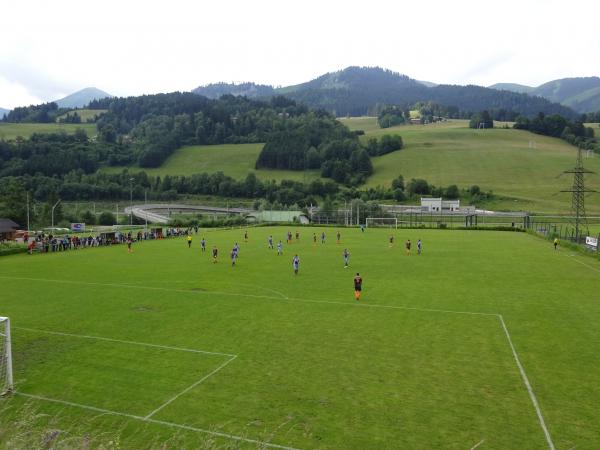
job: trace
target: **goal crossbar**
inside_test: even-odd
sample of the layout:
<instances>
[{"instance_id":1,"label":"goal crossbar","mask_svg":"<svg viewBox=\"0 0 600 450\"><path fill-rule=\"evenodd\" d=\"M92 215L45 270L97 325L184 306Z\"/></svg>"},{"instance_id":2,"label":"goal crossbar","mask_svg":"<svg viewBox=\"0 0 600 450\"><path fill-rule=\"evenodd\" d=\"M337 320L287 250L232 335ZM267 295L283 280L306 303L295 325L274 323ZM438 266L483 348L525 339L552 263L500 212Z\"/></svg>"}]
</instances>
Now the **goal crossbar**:
<instances>
[{"instance_id":1,"label":"goal crossbar","mask_svg":"<svg viewBox=\"0 0 600 450\"><path fill-rule=\"evenodd\" d=\"M9 318L0 316L0 395L4 395L12 390L13 386L12 357L11 348L10 321Z\"/></svg>"},{"instance_id":2,"label":"goal crossbar","mask_svg":"<svg viewBox=\"0 0 600 450\"><path fill-rule=\"evenodd\" d=\"M387 226L391 227L398 228L398 218L389 218L391 217L383 218L373 217L369 217L365 219L365 224L367 228L377 226Z\"/></svg>"}]
</instances>

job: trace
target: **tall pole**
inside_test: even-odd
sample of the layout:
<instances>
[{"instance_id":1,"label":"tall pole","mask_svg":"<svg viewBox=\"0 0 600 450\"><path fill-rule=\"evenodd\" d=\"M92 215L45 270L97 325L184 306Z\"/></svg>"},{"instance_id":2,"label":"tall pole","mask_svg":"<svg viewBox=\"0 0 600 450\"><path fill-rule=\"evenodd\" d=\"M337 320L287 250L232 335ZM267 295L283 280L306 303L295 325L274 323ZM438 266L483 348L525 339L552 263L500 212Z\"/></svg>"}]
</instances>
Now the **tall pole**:
<instances>
[{"instance_id":1,"label":"tall pole","mask_svg":"<svg viewBox=\"0 0 600 450\"><path fill-rule=\"evenodd\" d=\"M132 178L129 179L130 183L130 227L132 224L133 211L132 196L132 184L134 179Z\"/></svg>"},{"instance_id":2,"label":"tall pole","mask_svg":"<svg viewBox=\"0 0 600 450\"><path fill-rule=\"evenodd\" d=\"M29 233L30 229L30 220L29 203L29 196L27 191L26 195L27 199L27 230Z\"/></svg>"},{"instance_id":3,"label":"tall pole","mask_svg":"<svg viewBox=\"0 0 600 450\"><path fill-rule=\"evenodd\" d=\"M119 213L118 202L116 205L116 223L118 226L119 222Z\"/></svg>"},{"instance_id":4,"label":"tall pole","mask_svg":"<svg viewBox=\"0 0 600 450\"><path fill-rule=\"evenodd\" d=\"M51 221L52 223L51 227L54 228L54 211L55 209L61 201L61 199L59 199L54 205L52 208L51 215Z\"/></svg>"},{"instance_id":5,"label":"tall pole","mask_svg":"<svg viewBox=\"0 0 600 450\"><path fill-rule=\"evenodd\" d=\"M145 223L145 229L147 232L147 224L148 226L147 219L147 210L146 207L144 211ZM145 195L145 208L147 205L147 189L144 191Z\"/></svg>"}]
</instances>

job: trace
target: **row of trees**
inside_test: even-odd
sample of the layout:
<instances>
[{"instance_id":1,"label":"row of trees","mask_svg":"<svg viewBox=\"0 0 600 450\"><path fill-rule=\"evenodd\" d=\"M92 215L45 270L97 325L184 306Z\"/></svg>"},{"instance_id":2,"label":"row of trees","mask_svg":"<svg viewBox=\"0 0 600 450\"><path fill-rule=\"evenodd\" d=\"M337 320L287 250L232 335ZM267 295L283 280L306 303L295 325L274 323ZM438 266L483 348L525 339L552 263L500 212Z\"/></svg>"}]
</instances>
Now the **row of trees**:
<instances>
[{"instance_id":1,"label":"row of trees","mask_svg":"<svg viewBox=\"0 0 600 450\"><path fill-rule=\"evenodd\" d=\"M547 116L540 112L537 117L530 119L522 116L518 117L513 128L527 130L537 134L545 135L560 138L574 145L580 146L584 148L600 152L600 142L595 137L594 131L591 127L586 127L581 120L573 121L567 119L559 115L553 115Z\"/></svg>"}]
</instances>

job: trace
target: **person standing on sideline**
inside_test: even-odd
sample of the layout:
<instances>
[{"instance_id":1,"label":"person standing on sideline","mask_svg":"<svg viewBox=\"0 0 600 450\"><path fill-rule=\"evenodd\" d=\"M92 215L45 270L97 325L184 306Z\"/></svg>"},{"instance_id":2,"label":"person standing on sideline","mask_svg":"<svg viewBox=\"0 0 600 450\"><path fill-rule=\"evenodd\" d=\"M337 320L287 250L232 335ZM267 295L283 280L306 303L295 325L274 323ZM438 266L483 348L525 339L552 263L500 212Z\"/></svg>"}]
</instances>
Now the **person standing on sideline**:
<instances>
[{"instance_id":1,"label":"person standing on sideline","mask_svg":"<svg viewBox=\"0 0 600 450\"><path fill-rule=\"evenodd\" d=\"M557 249L557 247L559 243L559 239L556 237L553 242L554 248L556 251Z\"/></svg>"},{"instance_id":2,"label":"person standing on sideline","mask_svg":"<svg viewBox=\"0 0 600 450\"><path fill-rule=\"evenodd\" d=\"M361 294L362 290L362 282L363 282L362 278L358 272L357 272L355 277L354 278L354 282L355 300L360 301Z\"/></svg>"},{"instance_id":3,"label":"person standing on sideline","mask_svg":"<svg viewBox=\"0 0 600 450\"><path fill-rule=\"evenodd\" d=\"M191 233L189 234L188 234L187 238L188 248L191 248L192 241L192 237Z\"/></svg>"},{"instance_id":4,"label":"person standing on sideline","mask_svg":"<svg viewBox=\"0 0 600 450\"><path fill-rule=\"evenodd\" d=\"M292 263L295 276L296 275L298 275L299 267L300 260L298 255L296 254L293 258Z\"/></svg>"},{"instance_id":5,"label":"person standing on sideline","mask_svg":"<svg viewBox=\"0 0 600 450\"><path fill-rule=\"evenodd\" d=\"M348 250L346 249L345 248L343 253L344 261L344 268L348 268L349 266L349 260L350 254Z\"/></svg>"},{"instance_id":6,"label":"person standing on sideline","mask_svg":"<svg viewBox=\"0 0 600 450\"><path fill-rule=\"evenodd\" d=\"M422 251L422 243L421 239L418 239L417 243L417 247L418 255L421 255Z\"/></svg>"}]
</instances>

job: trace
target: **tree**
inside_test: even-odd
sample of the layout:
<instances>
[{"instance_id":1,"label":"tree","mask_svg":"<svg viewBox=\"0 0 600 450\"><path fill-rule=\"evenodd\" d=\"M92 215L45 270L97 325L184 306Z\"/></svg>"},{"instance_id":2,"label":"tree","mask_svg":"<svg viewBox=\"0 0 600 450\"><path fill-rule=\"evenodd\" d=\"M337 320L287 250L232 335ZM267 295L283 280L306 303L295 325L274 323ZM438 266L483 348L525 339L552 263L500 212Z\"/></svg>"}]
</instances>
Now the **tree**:
<instances>
[{"instance_id":1,"label":"tree","mask_svg":"<svg viewBox=\"0 0 600 450\"><path fill-rule=\"evenodd\" d=\"M12 220L21 226L27 225L27 196L25 188L22 182L12 179L4 189L2 189L1 195L4 205L1 211L0 215Z\"/></svg>"},{"instance_id":2,"label":"tree","mask_svg":"<svg viewBox=\"0 0 600 450\"><path fill-rule=\"evenodd\" d=\"M445 196L450 199L455 199L459 198L460 193L458 187L455 185L449 185L445 190Z\"/></svg>"},{"instance_id":3,"label":"tree","mask_svg":"<svg viewBox=\"0 0 600 450\"><path fill-rule=\"evenodd\" d=\"M419 195L426 195L430 194L431 190L429 185L426 180L422 179L411 179L407 185L407 191L411 196L416 194Z\"/></svg>"},{"instance_id":4,"label":"tree","mask_svg":"<svg viewBox=\"0 0 600 450\"><path fill-rule=\"evenodd\" d=\"M101 225L115 225L116 221L115 217L111 212L105 211L100 214L100 215L98 219L98 223Z\"/></svg>"},{"instance_id":5,"label":"tree","mask_svg":"<svg viewBox=\"0 0 600 450\"><path fill-rule=\"evenodd\" d=\"M393 180L392 181L392 188L395 189L399 189L404 190L405 186L404 184L404 180L402 175L399 175L398 177Z\"/></svg>"}]
</instances>

